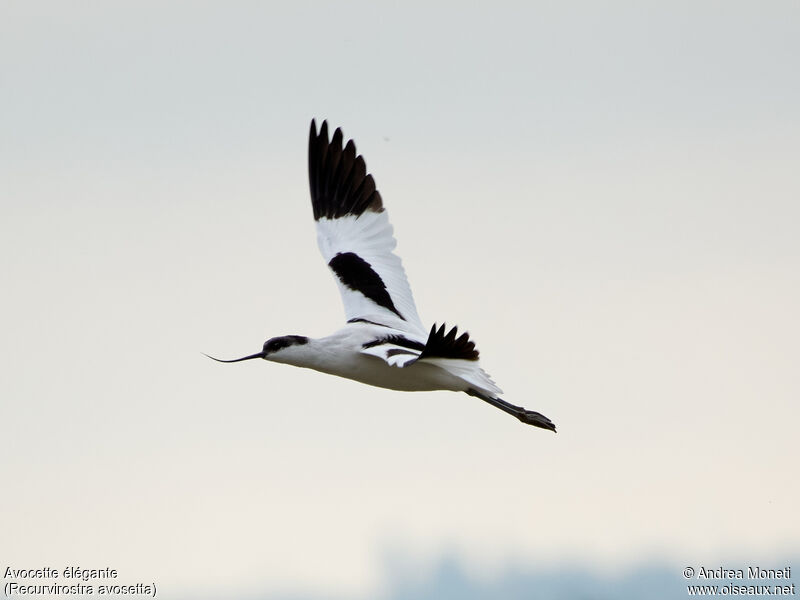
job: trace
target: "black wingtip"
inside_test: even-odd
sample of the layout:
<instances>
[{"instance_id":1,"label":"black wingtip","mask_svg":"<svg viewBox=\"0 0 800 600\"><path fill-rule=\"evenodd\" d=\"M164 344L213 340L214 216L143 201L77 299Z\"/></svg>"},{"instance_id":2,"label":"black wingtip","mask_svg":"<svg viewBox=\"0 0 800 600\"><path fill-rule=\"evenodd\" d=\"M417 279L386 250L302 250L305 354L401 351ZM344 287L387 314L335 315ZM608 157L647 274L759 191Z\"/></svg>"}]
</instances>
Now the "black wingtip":
<instances>
[{"instance_id":1,"label":"black wingtip","mask_svg":"<svg viewBox=\"0 0 800 600\"><path fill-rule=\"evenodd\" d=\"M312 119L309 137L309 177L312 205L315 219L325 218L334 219L349 215L360 216L366 211L379 212L383 211L382 199L376 188L373 177L368 173L364 158L356 152L355 145L351 139L345 143L341 128L336 128L331 139L328 135L328 122L324 119L317 133L316 119Z\"/></svg>"},{"instance_id":2,"label":"black wingtip","mask_svg":"<svg viewBox=\"0 0 800 600\"><path fill-rule=\"evenodd\" d=\"M460 359L467 360L478 360L479 356L479 352L476 348L474 342L470 340L468 332L465 332L457 337L459 327L455 326L448 332L446 322L439 327L434 323L430 331L424 350L420 355L420 359L432 357Z\"/></svg>"}]
</instances>

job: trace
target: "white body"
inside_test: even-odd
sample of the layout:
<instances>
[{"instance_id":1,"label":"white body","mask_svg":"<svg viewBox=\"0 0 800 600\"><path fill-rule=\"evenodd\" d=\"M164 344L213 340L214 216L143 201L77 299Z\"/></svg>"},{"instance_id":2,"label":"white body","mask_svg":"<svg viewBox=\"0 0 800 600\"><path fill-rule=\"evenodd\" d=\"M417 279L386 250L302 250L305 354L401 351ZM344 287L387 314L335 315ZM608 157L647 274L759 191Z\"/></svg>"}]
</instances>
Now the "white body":
<instances>
[{"instance_id":1,"label":"white body","mask_svg":"<svg viewBox=\"0 0 800 600\"><path fill-rule=\"evenodd\" d=\"M353 323L327 337L309 340L307 344L291 346L264 358L267 360L311 369L378 387L402 391L432 391L436 390L463 391L474 389L493 395L501 392L477 365L469 365L471 373L463 373L464 367L457 364L465 361L450 359L429 359L415 360L406 366L392 365L382 358L364 352L363 345L387 333L386 328L369 324Z\"/></svg>"}]
</instances>

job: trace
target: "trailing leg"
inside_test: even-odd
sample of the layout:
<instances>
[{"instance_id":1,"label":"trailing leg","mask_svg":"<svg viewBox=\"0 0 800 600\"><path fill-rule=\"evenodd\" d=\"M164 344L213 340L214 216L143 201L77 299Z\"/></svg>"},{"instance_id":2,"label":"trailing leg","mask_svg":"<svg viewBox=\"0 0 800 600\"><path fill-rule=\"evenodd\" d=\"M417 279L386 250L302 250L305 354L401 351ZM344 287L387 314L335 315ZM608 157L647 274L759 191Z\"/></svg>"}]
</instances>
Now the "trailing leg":
<instances>
[{"instance_id":1,"label":"trailing leg","mask_svg":"<svg viewBox=\"0 0 800 600\"><path fill-rule=\"evenodd\" d=\"M491 405L507 413L512 415L522 422L526 424L556 432L556 428L550 419L539 413L534 411L530 411L522 407L511 404L499 398L492 397L472 389L468 389L466 393L479 398Z\"/></svg>"}]
</instances>

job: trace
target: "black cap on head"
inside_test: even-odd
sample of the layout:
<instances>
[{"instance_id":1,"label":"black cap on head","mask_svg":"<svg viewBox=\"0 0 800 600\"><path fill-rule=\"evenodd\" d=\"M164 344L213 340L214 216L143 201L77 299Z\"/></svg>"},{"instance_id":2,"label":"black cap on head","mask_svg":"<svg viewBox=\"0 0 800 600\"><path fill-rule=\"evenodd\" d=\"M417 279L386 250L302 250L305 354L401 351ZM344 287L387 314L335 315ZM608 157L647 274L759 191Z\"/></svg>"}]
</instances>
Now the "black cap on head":
<instances>
[{"instance_id":1,"label":"black cap on head","mask_svg":"<svg viewBox=\"0 0 800 600\"><path fill-rule=\"evenodd\" d=\"M263 355L265 356L278 351L284 348L294 345L300 345L308 343L309 339L306 337L298 335L287 335L271 338L265 342L263 348Z\"/></svg>"}]
</instances>

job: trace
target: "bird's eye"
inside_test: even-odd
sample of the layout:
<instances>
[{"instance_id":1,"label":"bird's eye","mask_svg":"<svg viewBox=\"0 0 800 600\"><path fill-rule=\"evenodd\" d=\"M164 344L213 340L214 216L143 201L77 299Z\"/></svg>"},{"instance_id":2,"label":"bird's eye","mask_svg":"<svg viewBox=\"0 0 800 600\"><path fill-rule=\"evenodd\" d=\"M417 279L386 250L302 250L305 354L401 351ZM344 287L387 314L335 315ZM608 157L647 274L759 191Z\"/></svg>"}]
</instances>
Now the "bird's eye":
<instances>
[{"instance_id":1,"label":"bird's eye","mask_svg":"<svg viewBox=\"0 0 800 600\"><path fill-rule=\"evenodd\" d=\"M270 353L275 352L279 350L285 346L285 340L278 338L273 338L264 343L264 351Z\"/></svg>"}]
</instances>

